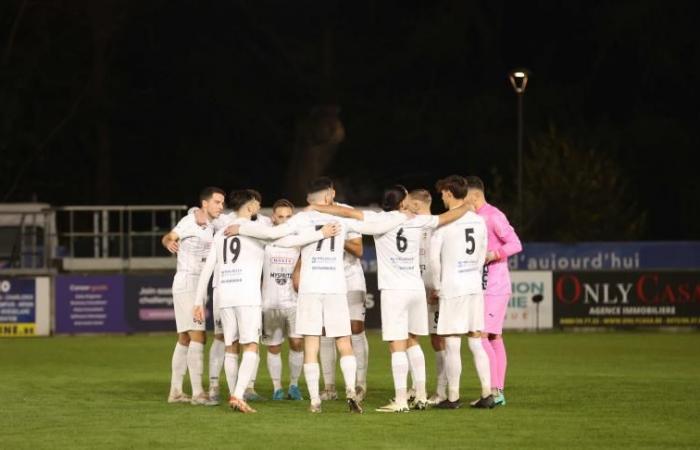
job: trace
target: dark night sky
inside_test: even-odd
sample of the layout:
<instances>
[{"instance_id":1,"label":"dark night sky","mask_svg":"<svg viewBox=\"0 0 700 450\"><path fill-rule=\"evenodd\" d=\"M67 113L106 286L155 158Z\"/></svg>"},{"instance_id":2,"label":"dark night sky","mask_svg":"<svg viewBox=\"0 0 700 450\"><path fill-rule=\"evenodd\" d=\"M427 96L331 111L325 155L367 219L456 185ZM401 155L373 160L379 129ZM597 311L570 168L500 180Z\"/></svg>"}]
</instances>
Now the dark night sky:
<instances>
[{"instance_id":1,"label":"dark night sky","mask_svg":"<svg viewBox=\"0 0 700 450\"><path fill-rule=\"evenodd\" d=\"M507 80L507 70L523 66L533 72L525 97L526 151L552 128L595 158L615 166L603 176L628 182L624 195L587 190L586 183L559 185L552 175L546 191L567 191L557 197L537 194L534 179L526 177L528 187L550 212L586 197L582 210L608 203L634 204L632 214L645 215L645 226L633 233L621 231L626 224L599 220L600 233L580 237L588 239L697 239L700 235L698 164L691 163L700 144L697 106L700 102L700 16L694 2L630 1L609 2L397 1L272 2L172 1L38 1L10 0L0 4L0 65L0 194L5 201L25 201L33 197L55 204L194 203L197 190L206 185L259 188L268 204L287 193L286 172L309 114L318 105L336 105L346 134L325 172L337 178L346 201L361 204L377 200L382 186L399 181L411 187L431 187L436 178L452 173L477 174L493 187L507 212L515 200L516 98ZM546 230L528 235L537 239L553 238L556 224L535 221L531 227Z\"/></svg>"}]
</instances>

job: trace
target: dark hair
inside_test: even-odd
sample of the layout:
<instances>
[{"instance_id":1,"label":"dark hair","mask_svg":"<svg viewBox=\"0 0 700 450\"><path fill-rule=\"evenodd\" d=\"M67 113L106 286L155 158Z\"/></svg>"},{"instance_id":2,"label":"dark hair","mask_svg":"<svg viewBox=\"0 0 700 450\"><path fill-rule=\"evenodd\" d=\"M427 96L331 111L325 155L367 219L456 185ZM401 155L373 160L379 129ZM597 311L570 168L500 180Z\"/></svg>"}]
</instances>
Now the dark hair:
<instances>
[{"instance_id":1,"label":"dark hair","mask_svg":"<svg viewBox=\"0 0 700 450\"><path fill-rule=\"evenodd\" d=\"M286 207L294 210L294 206L291 201L288 200L283 198L278 200L273 204L272 209L273 213L277 208L283 207Z\"/></svg>"},{"instance_id":2,"label":"dark hair","mask_svg":"<svg viewBox=\"0 0 700 450\"><path fill-rule=\"evenodd\" d=\"M402 185L398 184L384 190L381 208L385 211L391 211L399 209L399 205L405 198L408 194L407 189Z\"/></svg>"},{"instance_id":3,"label":"dark hair","mask_svg":"<svg viewBox=\"0 0 700 450\"><path fill-rule=\"evenodd\" d=\"M209 186L210 187L206 187L200 191L199 197L200 201L210 200L213 196L215 194L220 194L225 197L225 191L222 189L217 187Z\"/></svg>"},{"instance_id":4,"label":"dark hair","mask_svg":"<svg viewBox=\"0 0 700 450\"><path fill-rule=\"evenodd\" d=\"M483 181L477 176L467 176L466 178L469 188L472 188L485 192L485 187Z\"/></svg>"},{"instance_id":5,"label":"dark hair","mask_svg":"<svg viewBox=\"0 0 700 450\"><path fill-rule=\"evenodd\" d=\"M425 189L419 188L420 189L415 189L409 192L410 197L414 199L418 200L429 205L430 205L432 201L432 197L429 191Z\"/></svg>"},{"instance_id":6,"label":"dark hair","mask_svg":"<svg viewBox=\"0 0 700 450\"><path fill-rule=\"evenodd\" d=\"M326 176L322 176L315 179L309 182L307 186L307 194L312 194L324 190L329 189L333 189L334 185L332 179Z\"/></svg>"},{"instance_id":7,"label":"dark hair","mask_svg":"<svg viewBox=\"0 0 700 450\"><path fill-rule=\"evenodd\" d=\"M438 193L444 191L448 191L452 193L455 198L459 199L463 199L467 195L468 191L468 185L467 181L464 177L457 175L451 175L437 181L435 186Z\"/></svg>"},{"instance_id":8,"label":"dark hair","mask_svg":"<svg viewBox=\"0 0 700 450\"><path fill-rule=\"evenodd\" d=\"M236 211L249 201L256 200L261 203L262 197L258 191L251 189L243 189L241 190L236 190L232 191L229 195L229 207L234 211Z\"/></svg>"}]
</instances>

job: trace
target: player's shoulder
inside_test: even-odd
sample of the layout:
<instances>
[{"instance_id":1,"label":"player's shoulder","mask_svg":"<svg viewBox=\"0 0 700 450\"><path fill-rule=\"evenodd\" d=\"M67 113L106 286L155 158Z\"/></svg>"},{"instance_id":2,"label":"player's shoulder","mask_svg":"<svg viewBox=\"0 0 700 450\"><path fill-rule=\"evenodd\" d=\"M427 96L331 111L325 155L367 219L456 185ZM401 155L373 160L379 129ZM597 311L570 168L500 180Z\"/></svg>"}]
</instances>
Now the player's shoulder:
<instances>
[{"instance_id":1,"label":"player's shoulder","mask_svg":"<svg viewBox=\"0 0 700 450\"><path fill-rule=\"evenodd\" d=\"M492 217L496 217L500 218L507 219L507 217L505 213L497 207L496 206L489 203L486 203L482 208L485 214Z\"/></svg>"},{"instance_id":2,"label":"player's shoulder","mask_svg":"<svg viewBox=\"0 0 700 450\"><path fill-rule=\"evenodd\" d=\"M232 213L224 213L220 214L217 218L212 221L212 223L215 227L219 228L231 224L236 215L234 212L230 212Z\"/></svg>"},{"instance_id":3,"label":"player's shoulder","mask_svg":"<svg viewBox=\"0 0 700 450\"><path fill-rule=\"evenodd\" d=\"M427 227L432 228L436 228L439 222L438 216L427 214L420 214L414 216L406 221L404 225L411 227L423 228Z\"/></svg>"},{"instance_id":4,"label":"player's shoulder","mask_svg":"<svg viewBox=\"0 0 700 450\"><path fill-rule=\"evenodd\" d=\"M195 217L194 214L187 214L181 218L178 222L176 226L176 228L180 228L180 229L193 226L196 225Z\"/></svg>"},{"instance_id":5,"label":"player's shoulder","mask_svg":"<svg viewBox=\"0 0 700 450\"><path fill-rule=\"evenodd\" d=\"M485 218L474 211L468 210L459 220L482 222L485 222Z\"/></svg>"},{"instance_id":6,"label":"player's shoulder","mask_svg":"<svg viewBox=\"0 0 700 450\"><path fill-rule=\"evenodd\" d=\"M486 227L486 219L475 212L471 211L468 211L458 219L450 224L449 225L458 227L465 226L481 226Z\"/></svg>"},{"instance_id":7,"label":"player's shoulder","mask_svg":"<svg viewBox=\"0 0 700 450\"><path fill-rule=\"evenodd\" d=\"M270 217L263 215L259 214L257 215L257 219L258 220L254 221L267 226L273 226L273 223Z\"/></svg>"},{"instance_id":8,"label":"player's shoulder","mask_svg":"<svg viewBox=\"0 0 700 450\"><path fill-rule=\"evenodd\" d=\"M317 211L309 210L302 210L292 215L291 219L302 220L307 220L310 216L311 218L312 213L316 212Z\"/></svg>"}]
</instances>

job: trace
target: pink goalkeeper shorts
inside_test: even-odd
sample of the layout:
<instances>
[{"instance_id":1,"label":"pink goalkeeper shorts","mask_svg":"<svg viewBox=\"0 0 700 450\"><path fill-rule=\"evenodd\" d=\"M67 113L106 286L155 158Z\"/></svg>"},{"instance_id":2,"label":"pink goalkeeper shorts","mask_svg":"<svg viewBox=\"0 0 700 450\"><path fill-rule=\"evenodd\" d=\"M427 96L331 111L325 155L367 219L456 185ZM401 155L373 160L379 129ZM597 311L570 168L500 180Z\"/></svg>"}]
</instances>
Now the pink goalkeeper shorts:
<instances>
[{"instance_id":1,"label":"pink goalkeeper shorts","mask_svg":"<svg viewBox=\"0 0 700 450\"><path fill-rule=\"evenodd\" d=\"M508 305L511 295L509 294L503 294L499 295L484 295L484 332L501 335Z\"/></svg>"}]
</instances>

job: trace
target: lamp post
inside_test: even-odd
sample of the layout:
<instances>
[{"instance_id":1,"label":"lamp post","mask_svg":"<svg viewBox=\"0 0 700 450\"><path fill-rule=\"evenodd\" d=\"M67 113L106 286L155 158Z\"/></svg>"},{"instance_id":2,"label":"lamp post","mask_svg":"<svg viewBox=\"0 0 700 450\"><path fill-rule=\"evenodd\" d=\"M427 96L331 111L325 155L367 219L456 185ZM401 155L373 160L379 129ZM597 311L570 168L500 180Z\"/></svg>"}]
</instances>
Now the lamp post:
<instances>
[{"instance_id":1,"label":"lamp post","mask_svg":"<svg viewBox=\"0 0 700 450\"><path fill-rule=\"evenodd\" d=\"M543 300L543 295L541 294L536 294L532 296L532 300L535 304L536 308L536 331L539 332L539 310L540 304Z\"/></svg>"},{"instance_id":2,"label":"lamp post","mask_svg":"<svg viewBox=\"0 0 700 450\"><path fill-rule=\"evenodd\" d=\"M527 85L529 72L525 69L513 69L509 74L509 78L512 86L517 96L517 112L518 116L517 135L517 191L518 197L517 214L518 226L523 227L523 159L522 155L523 151L523 97Z\"/></svg>"}]
</instances>

